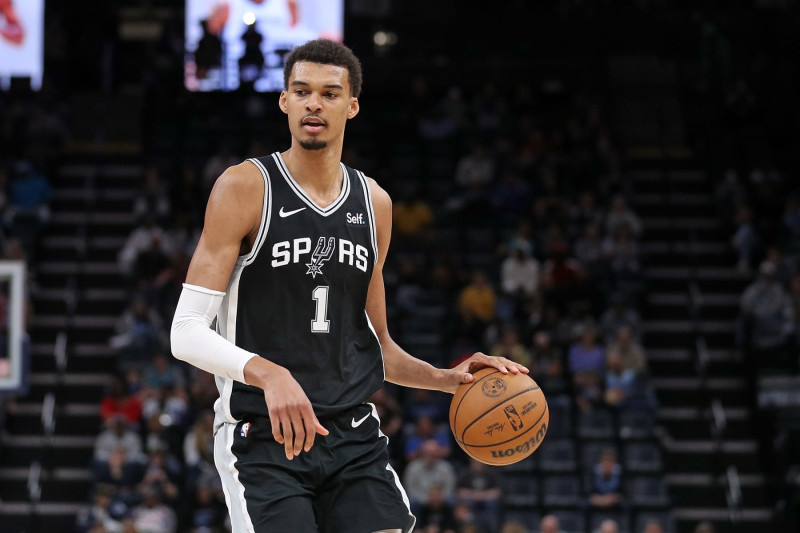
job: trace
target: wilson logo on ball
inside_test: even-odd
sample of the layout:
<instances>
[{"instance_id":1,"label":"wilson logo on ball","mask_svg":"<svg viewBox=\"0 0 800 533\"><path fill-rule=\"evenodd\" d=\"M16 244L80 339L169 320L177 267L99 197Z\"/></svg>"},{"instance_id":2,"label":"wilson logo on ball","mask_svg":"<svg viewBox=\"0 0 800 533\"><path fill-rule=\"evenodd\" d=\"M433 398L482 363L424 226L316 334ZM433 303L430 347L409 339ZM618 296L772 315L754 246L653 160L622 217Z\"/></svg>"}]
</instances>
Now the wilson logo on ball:
<instances>
[{"instance_id":1,"label":"wilson logo on ball","mask_svg":"<svg viewBox=\"0 0 800 533\"><path fill-rule=\"evenodd\" d=\"M487 379L482 385L482 390L483 394L489 397L493 398L499 396L505 392L506 388L506 384L504 380L500 378L495 378L493 379Z\"/></svg>"},{"instance_id":2,"label":"wilson logo on ball","mask_svg":"<svg viewBox=\"0 0 800 533\"><path fill-rule=\"evenodd\" d=\"M517 454L524 454L530 451L532 447L534 450L544 437L546 433L547 427L543 422L536 434L527 441L515 447L503 449L491 450L491 454L493 458L511 457Z\"/></svg>"}]
</instances>

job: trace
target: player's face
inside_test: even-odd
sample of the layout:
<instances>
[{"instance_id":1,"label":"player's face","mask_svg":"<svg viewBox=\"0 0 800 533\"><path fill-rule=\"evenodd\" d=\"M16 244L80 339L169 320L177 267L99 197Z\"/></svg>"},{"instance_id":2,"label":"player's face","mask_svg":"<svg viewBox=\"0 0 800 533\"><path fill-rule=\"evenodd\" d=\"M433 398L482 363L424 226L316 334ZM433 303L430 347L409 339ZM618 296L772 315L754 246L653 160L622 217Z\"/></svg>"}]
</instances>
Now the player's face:
<instances>
[{"instance_id":1,"label":"player's face","mask_svg":"<svg viewBox=\"0 0 800 533\"><path fill-rule=\"evenodd\" d=\"M288 81L288 88L281 93L279 103L281 108L288 116L290 130L293 137L304 148L310 150L319 150L337 142L341 144L346 121L356 115L359 109L358 100L350 95L349 73L346 68L330 65L301 61L294 65Z\"/></svg>"}]
</instances>

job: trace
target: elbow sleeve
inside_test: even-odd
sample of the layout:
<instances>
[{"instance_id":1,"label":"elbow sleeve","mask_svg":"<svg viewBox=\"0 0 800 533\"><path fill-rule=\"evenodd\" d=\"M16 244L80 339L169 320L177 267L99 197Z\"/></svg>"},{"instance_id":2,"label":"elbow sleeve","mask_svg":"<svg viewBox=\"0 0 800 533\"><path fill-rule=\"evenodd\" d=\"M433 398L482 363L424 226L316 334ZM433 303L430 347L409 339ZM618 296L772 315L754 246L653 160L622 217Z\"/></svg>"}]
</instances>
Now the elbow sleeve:
<instances>
[{"instance_id":1,"label":"elbow sleeve","mask_svg":"<svg viewBox=\"0 0 800 533\"><path fill-rule=\"evenodd\" d=\"M189 284L184 284L173 319L170 336L171 348L174 357L213 374L245 383L244 376L244 367L251 358L258 355L239 348L209 328L216 316L225 293Z\"/></svg>"}]
</instances>

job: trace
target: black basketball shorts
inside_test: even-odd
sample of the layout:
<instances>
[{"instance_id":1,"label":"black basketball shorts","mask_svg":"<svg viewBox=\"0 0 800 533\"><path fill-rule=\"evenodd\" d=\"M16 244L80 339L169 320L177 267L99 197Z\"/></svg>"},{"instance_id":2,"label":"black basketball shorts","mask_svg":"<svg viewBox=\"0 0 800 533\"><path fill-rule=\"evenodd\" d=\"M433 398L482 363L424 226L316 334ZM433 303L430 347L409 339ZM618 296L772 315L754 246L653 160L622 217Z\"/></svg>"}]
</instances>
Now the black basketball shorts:
<instances>
[{"instance_id":1,"label":"black basketball shorts","mask_svg":"<svg viewBox=\"0 0 800 533\"><path fill-rule=\"evenodd\" d=\"M215 425L215 463L220 475L234 533L369 533L386 529L399 529L408 533L413 529L415 519L410 510L407 496L388 460L387 439L380 431L378 415L373 405L364 403L337 415L319 421L330 433L326 436L318 435L310 452L302 452L290 462L285 455L284 446L274 441L269 418L253 417L234 424L220 421Z\"/></svg>"}]
</instances>

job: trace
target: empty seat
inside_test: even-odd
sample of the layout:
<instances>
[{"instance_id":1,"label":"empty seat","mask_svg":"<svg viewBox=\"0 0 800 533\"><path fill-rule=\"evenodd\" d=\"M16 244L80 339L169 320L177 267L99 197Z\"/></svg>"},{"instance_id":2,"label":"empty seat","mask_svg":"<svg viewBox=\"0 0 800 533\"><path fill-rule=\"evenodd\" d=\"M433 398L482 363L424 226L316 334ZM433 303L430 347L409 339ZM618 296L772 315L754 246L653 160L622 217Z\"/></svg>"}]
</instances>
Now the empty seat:
<instances>
[{"instance_id":1,"label":"empty seat","mask_svg":"<svg viewBox=\"0 0 800 533\"><path fill-rule=\"evenodd\" d=\"M627 472L660 472L662 469L661 451L657 444L646 442L629 443L625 446L623 464Z\"/></svg>"},{"instance_id":2,"label":"empty seat","mask_svg":"<svg viewBox=\"0 0 800 533\"><path fill-rule=\"evenodd\" d=\"M587 439L612 439L615 435L615 429L613 416L609 411L603 410L596 410L590 413L581 413L578 419L577 434L580 438Z\"/></svg>"},{"instance_id":3,"label":"empty seat","mask_svg":"<svg viewBox=\"0 0 800 533\"><path fill-rule=\"evenodd\" d=\"M504 492L503 490L503 504L510 507L525 507L529 508L538 504L538 484L536 478L532 475L518 474L507 474L503 476Z\"/></svg>"},{"instance_id":4,"label":"empty seat","mask_svg":"<svg viewBox=\"0 0 800 533\"><path fill-rule=\"evenodd\" d=\"M543 502L546 507L575 507L579 505L581 498L581 485L579 480L576 476L560 475L553 475L544 477L543 486Z\"/></svg>"},{"instance_id":5,"label":"empty seat","mask_svg":"<svg viewBox=\"0 0 800 533\"><path fill-rule=\"evenodd\" d=\"M503 467L503 473L507 473L524 474L533 476L537 466L539 451L530 455L524 459L515 463L510 464Z\"/></svg>"},{"instance_id":6,"label":"empty seat","mask_svg":"<svg viewBox=\"0 0 800 533\"><path fill-rule=\"evenodd\" d=\"M543 472L574 472L577 467L577 455L574 441L569 440L545 439L536 453L538 456L540 468Z\"/></svg>"},{"instance_id":7,"label":"empty seat","mask_svg":"<svg viewBox=\"0 0 800 533\"><path fill-rule=\"evenodd\" d=\"M548 400L548 408L550 412L549 423L547 437L551 439L560 439L572 436L572 408L568 398L564 395L562 395Z\"/></svg>"},{"instance_id":8,"label":"empty seat","mask_svg":"<svg viewBox=\"0 0 800 533\"><path fill-rule=\"evenodd\" d=\"M572 511L557 511L553 513L558 518L561 532L566 533L585 533L585 519L582 512Z\"/></svg>"},{"instance_id":9,"label":"empty seat","mask_svg":"<svg viewBox=\"0 0 800 533\"><path fill-rule=\"evenodd\" d=\"M628 479L625 484L628 499L635 507L656 508L666 508L669 504L669 499L666 487L663 481L660 477L642 476L639 476Z\"/></svg>"},{"instance_id":10,"label":"empty seat","mask_svg":"<svg viewBox=\"0 0 800 533\"><path fill-rule=\"evenodd\" d=\"M621 438L626 439L646 439L652 437L655 418L653 414L647 411L637 410L629 410L621 412L619 420L619 433Z\"/></svg>"}]
</instances>

